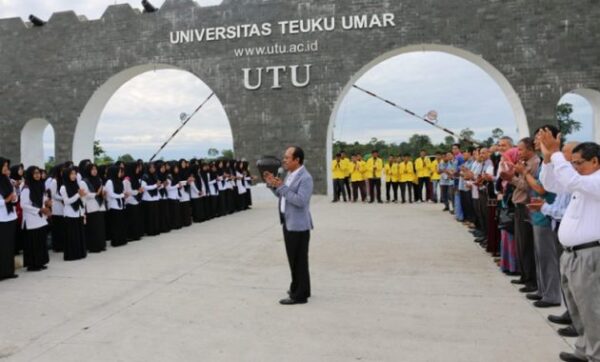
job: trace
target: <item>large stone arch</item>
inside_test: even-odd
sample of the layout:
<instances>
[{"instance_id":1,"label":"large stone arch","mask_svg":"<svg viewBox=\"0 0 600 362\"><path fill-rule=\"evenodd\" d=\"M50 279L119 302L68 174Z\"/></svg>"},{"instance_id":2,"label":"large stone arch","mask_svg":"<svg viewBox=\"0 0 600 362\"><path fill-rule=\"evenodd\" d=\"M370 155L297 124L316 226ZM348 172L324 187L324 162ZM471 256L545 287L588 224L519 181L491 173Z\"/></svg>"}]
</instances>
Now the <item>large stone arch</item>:
<instances>
[{"instance_id":1,"label":"large stone arch","mask_svg":"<svg viewBox=\"0 0 600 362\"><path fill-rule=\"evenodd\" d=\"M530 133L529 126L526 113L518 94L507 78L494 66L482 57L463 49L452 46L436 44L419 44L402 47L385 53L372 60L353 75L340 93L334 107L330 117L327 129L327 154L326 156L328 179L331 179L331 169L334 127L339 111L344 99L353 87L354 84L369 71L379 64L391 58L405 54L416 52L440 52L456 56L469 62L483 70L499 86L506 98L513 112L516 124L521 137L527 137ZM333 189L331 182L327 184L328 194L332 195ZM380 106L386 106L383 102Z\"/></svg>"},{"instance_id":2,"label":"large stone arch","mask_svg":"<svg viewBox=\"0 0 600 362\"><path fill-rule=\"evenodd\" d=\"M72 160L76 163L84 159L93 159L93 145L97 129L101 115L108 102L120 87L139 75L152 71L168 69L183 71L193 74L187 70L168 64L143 64L128 68L117 73L109 78L99 87L94 92L86 104L78 119L73 137ZM216 93L214 97L218 99ZM194 74L198 78L201 78Z\"/></svg>"}]
</instances>

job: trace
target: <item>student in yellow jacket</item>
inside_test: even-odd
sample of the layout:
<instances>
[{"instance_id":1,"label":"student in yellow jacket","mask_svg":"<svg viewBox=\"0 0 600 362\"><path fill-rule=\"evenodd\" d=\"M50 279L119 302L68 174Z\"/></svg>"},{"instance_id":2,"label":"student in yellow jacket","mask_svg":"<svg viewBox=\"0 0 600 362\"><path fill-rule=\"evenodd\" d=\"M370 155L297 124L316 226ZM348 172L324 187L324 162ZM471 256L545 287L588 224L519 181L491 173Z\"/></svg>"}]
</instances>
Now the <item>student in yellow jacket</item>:
<instances>
[{"instance_id":1,"label":"student in yellow jacket","mask_svg":"<svg viewBox=\"0 0 600 362\"><path fill-rule=\"evenodd\" d=\"M412 203L413 201L413 182L416 178L414 166L413 162L412 162L409 154L405 154L402 161L398 166L398 170L400 186L402 203L406 203L406 193L408 190L409 202Z\"/></svg>"},{"instance_id":2,"label":"student in yellow jacket","mask_svg":"<svg viewBox=\"0 0 600 362\"><path fill-rule=\"evenodd\" d=\"M420 202L431 199L430 191L431 171L431 160L427 157L427 153L424 149L420 153L420 157L415 160L415 167L417 174L418 179L418 183L416 197L415 201ZM426 194L426 198L424 199L422 194L423 188L425 188Z\"/></svg>"},{"instance_id":3,"label":"student in yellow jacket","mask_svg":"<svg viewBox=\"0 0 600 362\"><path fill-rule=\"evenodd\" d=\"M344 185L344 181L346 176L346 170L342 161L341 154L337 153L335 158L332 162L332 173L333 177L334 197L333 202L338 202L340 199L340 193L343 197L344 202L347 201L345 188Z\"/></svg>"},{"instance_id":4,"label":"student in yellow jacket","mask_svg":"<svg viewBox=\"0 0 600 362\"><path fill-rule=\"evenodd\" d=\"M360 190L362 202L366 202L366 188L365 175L366 163L362 159L361 155L353 155L350 164L351 173L350 173L352 188L352 201L357 203L358 199L358 194Z\"/></svg>"},{"instance_id":5,"label":"student in yellow jacket","mask_svg":"<svg viewBox=\"0 0 600 362\"><path fill-rule=\"evenodd\" d=\"M350 181L352 169L351 164L352 163L350 159L349 159L344 151L342 151L341 154L342 161L345 171L344 186L349 199L351 198L351 184L350 186L351 179Z\"/></svg>"},{"instance_id":6,"label":"student in yellow jacket","mask_svg":"<svg viewBox=\"0 0 600 362\"><path fill-rule=\"evenodd\" d=\"M396 203L398 199L398 164L395 157L389 155L388 161L385 165L384 169L386 186L386 202L388 203L392 201ZM394 197L391 201L391 192L393 190Z\"/></svg>"},{"instance_id":7,"label":"student in yellow jacket","mask_svg":"<svg viewBox=\"0 0 600 362\"><path fill-rule=\"evenodd\" d=\"M431 198L434 203L438 203L438 189L441 177L439 173L438 167L440 162L442 162L443 155L441 152L437 152L436 157L431 163Z\"/></svg>"},{"instance_id":8,"label":"student in yellow jacket","mask_svg":"<svg viewBox=\"0 0 600 362\"><path fill-rule=\"evenodd\" d=\"M369 182L370 194L371 197L369 202L372 203L374 202L376 197L378 203L383 203L381 199L381 179L383 171L383 162L379 155L378 151L374 150L371 157L367 162L366 166L368 170L370 178Z\"/></svg>"}]
</instances>

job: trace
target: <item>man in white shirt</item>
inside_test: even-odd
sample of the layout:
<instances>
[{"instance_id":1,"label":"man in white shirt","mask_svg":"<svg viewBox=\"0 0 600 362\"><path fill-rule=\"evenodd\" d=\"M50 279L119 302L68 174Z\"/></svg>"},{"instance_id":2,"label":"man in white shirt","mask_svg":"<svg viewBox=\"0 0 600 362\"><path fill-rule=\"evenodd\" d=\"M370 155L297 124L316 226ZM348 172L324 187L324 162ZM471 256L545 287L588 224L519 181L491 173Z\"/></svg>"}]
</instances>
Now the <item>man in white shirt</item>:
<instances>
[{"instance_id":1,"label":"man in white shirt","mask_svg":"<svg viewBox=\"0 0 600 362\"><path fill-rule=\"evenodd\" d=\"M598 215L600 215L600 145L591 142L579 144L573 151L572 161L568 162L560 151L560 134L554 138L549 130L542 130L540 136L544 157L544 166L541 179L546 188L556 192L568 192L572 194L572 199L563 216L559 230L559 240L566 250L561 257L561 283L573 324L579 335L574 354L561 353L560 358L564 361L589 361L600 362L600 224Z\"/></svg>"},{"instance_id":2,"label":"man in white shirt","mask_svg":"<svg viewBox=\"0 0 600 362\"><path fill-rule=\"evenodd\" d=\"M280 304L285 305L302 304L306 303L311 294L308 252L309 248L310 231L313 227L312 218L310 212L310 202L313 191L313 178L304 166L304 151L299 147L289 147L284 156L283 167L288 173L286 179L282 180L267 172L264 175L265 181L279 198L279 208L280 220L282 225L286 249L292 280L288 293L289 298L280 300Z\"/></svg>"}]
</instances>

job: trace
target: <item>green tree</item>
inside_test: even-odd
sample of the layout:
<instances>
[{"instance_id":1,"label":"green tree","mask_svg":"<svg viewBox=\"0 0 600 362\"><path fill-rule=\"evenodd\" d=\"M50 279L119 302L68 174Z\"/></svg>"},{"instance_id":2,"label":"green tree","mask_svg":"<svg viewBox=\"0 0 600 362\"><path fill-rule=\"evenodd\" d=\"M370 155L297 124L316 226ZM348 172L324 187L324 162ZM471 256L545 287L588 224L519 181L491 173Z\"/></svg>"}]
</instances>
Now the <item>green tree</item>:
<instances>
[{"instance_id":1,"label":"green tree","mask_svg":"<svg viewBox=\"0 0 600 362\"><path fill-rule=\"evenodd\" d=\"M559 129L561 133L563 143L567 141L567 136L581 129L581 122L575 120L571 117L573 110L573 106L568 103L563 103L558 105L556 111L556 115L558 122Z\"/></svg>"},{"instance_id":2,"label":"green tree","mask_svg":"<svg viewBox=\"0 0 600 362\"><path fill-rule=\"evenodd\" d=\"M461 148L465 148L469 147L473 145L472 141L475 134L475 132L469 128L467 128L460 131L460 137L459 135L460 140Z\"/></svg>"},{"instance_id":3,"label":"green tree","mask_svg":"<svg viewBox=\"0 0 600 362\"><path fill-rule=\"evenodd\" d=\"M443 144L448 147L451 147L455 142L456 144L456 140L454 136L449 135L444 138L444 142Z\"/></svg>"},{"instance_id":4,"label":"green tree","mask_svg":"<svg viewBox=\"0 0 600 362\"><path fill-rule=\"evenodd\" d=\"M234 153L233 150L229 149L226 149L221 151L221 154L224 158L232 160L235 159Z\"/></svg>"},{"instance_id":5,"label":"green tree","mask_svg":"<svg viewBox=\"0 0 600 362\"><path fill-rule=\"evenodd\" d=\"M410 154L413 156L417 156L422 149L429 153L434 152L434 147L432 143L431 138L427 135L422 135L416 134L411 136L408 142L410 146Z\"/></svg>"},{"instance_id":6,"label":"green tree","mask_svg":"<svg viewBox=\"0 0 600 362\"><path fill-rule=\"evenodd\" d=\"M101 145L99 140L95 140L93 146L93 154L95 158L98 157L99 157L105 154L105 152Z\"/></svg>"},{"instance_id":7,"label":"green tree","mask_svg":"<svg viewBox=\"0 0 600 362\"><path fill-rule=\"evenodd\" d=\"M45 163L45 170L48 172L54 167L56 163L55 158L54 156L50 156L46 162Z\"/></svg>"},{"instance_id":8,"label":"green tree","mask_svg":"<svg viewBox=\"0 0 600 362\"><path fill-rule=\"evenodd\" d=\"M504 132L503 130L499 128L494 128L496 129L492 130L492 134L491 139L492 137L495 142L498 142L499 139L504 136Z\"/></svg>"},{"instance_id":9,"label":"green tree","mask_svg":"<svg viewBox=\"0 0 600 362\"><path fill-rule=\"evenodd\" d=\"M109 156L105 154L100 157L96 158L95 159L95 163L98 165L109 165L114 163L116 161Z\"/></svg>"},{"instance_id":10,"label":"green tree","mask_svg":"<svg viewBox=\"0 0 600 362\"><path fill-rule=\"evenodd\" d=\"M128 153L118 157L118 161L121 161L126 163L135 162L135 160L132 155L131 155Z\"/></svg>"},{"instance_id":11,"label":"green tree","mask_svg":"<svg viewBox=\"0 0 600 362\"><path fill-rule=\"evenodd\" d=\"M208 151L208 155L213 158L219 155L219 151L215 148L209 148Z\"/></svg>"}]
</instances>

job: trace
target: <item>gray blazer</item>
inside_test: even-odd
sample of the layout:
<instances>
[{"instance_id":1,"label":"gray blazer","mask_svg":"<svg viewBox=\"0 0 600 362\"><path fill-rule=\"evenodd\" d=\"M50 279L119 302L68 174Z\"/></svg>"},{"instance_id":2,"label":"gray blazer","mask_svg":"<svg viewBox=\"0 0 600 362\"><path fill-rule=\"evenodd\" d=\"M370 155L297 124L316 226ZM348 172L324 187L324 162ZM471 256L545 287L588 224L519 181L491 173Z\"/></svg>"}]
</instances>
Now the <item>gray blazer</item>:
<instances>
[{"instance_id":1,"label":"gray blazer","mask_svg":"<svg viewBox=\"0 0 600 362\"><path fill-rule=\"evenodd\" d=\"M288 188L285 184L273 191L279 198L279 203L285 196L285 226L288 231L307 231L313 228L312 218L310 212L310 202L313 191L313 178L304 167L295 177L292 183ZM280 208L277 209L279 213Z\"/></svg>"}]
</instances>

